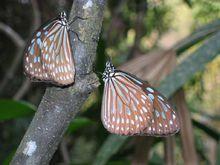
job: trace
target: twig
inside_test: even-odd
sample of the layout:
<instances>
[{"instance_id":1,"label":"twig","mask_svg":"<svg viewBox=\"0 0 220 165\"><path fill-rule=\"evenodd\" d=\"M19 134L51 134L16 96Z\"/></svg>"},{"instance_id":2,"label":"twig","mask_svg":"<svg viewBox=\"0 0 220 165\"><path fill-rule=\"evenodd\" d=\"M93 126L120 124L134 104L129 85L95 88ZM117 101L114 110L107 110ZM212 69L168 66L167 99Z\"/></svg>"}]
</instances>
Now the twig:
<instances>
[{"instance_id":1,"label":"twig","mask_svg":"<svg viewBox=\"0 0 220 165\"><path fill-rule=\"evenodd\" d=\"M23 56L23 50L25 46L25 42L19 34L14 31L8 26L7 28L7 25L2 26L3 29L4 27L5 32L8 31L10 31L9 35L18 47L18 49L14 59L11 65L5 75L1 83L0 84L0 93L2 93L5 88L5 87L8 83L9 80L12 79L18 67L21 62L21 60ZM40 19L40 14L38 5L36 1L37 0L32 0L31 3L32 3L33 11L33 24L30 32L32 35L32 32L37 28L35 27L39 27L41 22ZM24 87L27 83L25 80L21 86L22 87ZM0 24L0 30L1 28L1 22ZM12 30L6 30L6 29L10 29ZM16 98L17 96L13 96ZM17 90L20 91L21 89ZM21 94L24 95L25 93ZM19 97L23 97L21 96L19 96ZM29 85L30 87L30 84Z\"/></svg>"},{"instance_id":2,"label":"twig","mask_svg":"<svg viewBox=\"0 0 220 165\"><path fill-rule=\"evenodd\" d=\"M23 48L25 44L25 42L21 36L9 26L1 22L0 23L0 30L6 34L14 43L18 48Z\"/></svg>"},{"instance_id":3,"label":"twig","mask_svg":"<svg viewBox=\"0 0 220 165\"><path fill-rule=\"evenodd\" d=\"M147 1L141 1L136 3L137 7L136 6L137 14L137 15L135 23L135 34L136 32L134 43L129 53L128 58L128 59L132 59L133 57L137 56L137 54L139 51L140 44L141 38L142 38L144 34L143 35L144 23L144 18L147 12L148 8L147 8L148 6Z\"/></svg>"},{"instance_id":4,"label":"twig","mask_svg":"<svg viewBox=\"0 0 220 165\"><path fill-rule=\"evenodd\" d=\"M24 82L23 82L21 86L14 96L13 99L16 100L20 100L27 92L30 88L31 87L31 83L29 79L28 81L27 77Z\"/></svg>"},{"instance_id":5,"label":"twig","mask_svg":"<svg viewBox=\"0 0 220 165\"><path fill-rule=\"evenodd\" d=\"M22 58L23 50L25 43L25 42L20 35L16 32L9 26L1 22L0 23L0 30L6 33L12 40L18 48L17 52L11 66L7 71L1 83L0 84L0 93L2 93L2 92L7 84L8 84L9 79L11 79L13 77L14 73L17 69L17 67L21 60L20 59Z\"/></svg>"},{"instance_id":6,"label":"twig","mask_svg":"<svg viewBox=\"0 0 220 165\"><path fill-rule=\"evenodd\" d=\"M31 30L31 32L35 31L37 27L38 28L40 26L41 22L41 14L40 13L38 4L36 0L31 0L31 2L33 10L33 24Z\"/></svg>"},{"instance_id":7,"label":"twig","mask_svg":"<svg viewBox=\"0 0 220 165\"><path fill-rule=\"evenodd\" d=\"M9 80L13 78L14 75L17 70L17 68L21 62L21 59L23 55L23 48L20 48L15 55L15 58L14 58L10 68L7 71L1 83L0 84L0 94L2 93L5 88L5 87L8 83Z\"/></svg>"},{"instance_id":8,"label":"twig","mask_svg":"<svg viewBox=\"0 0 220 165\"><path fill-rule=\"evenodd\" d=\"M63 138L63 139L60 145L61 154L63 158L65 164L70 164L70 158L69 153L67 147L67 143L66 138Z\"/></svg>"},{"instance_id":9,"label":"twig","mask_svg":"<svg viewBox=\"0 0 220 165\"><path fill-rule=\"evenodd\" d=\"M75 62L77 75L76 76L75 84L72 86L64 88L52 87L48 87L35 115L28 129L21 142L11 163L11 165L23 165L27 164L38 165L43 165L48 164L57 148L69 124L78 112L79 112L80 108L91 92L95 90L99 85L96 75L92 71L93 64L95 57L97 44L92 38L98 38L101 28L103 14L105 2L104 0L74 0L70 16L70 20L76 15L89 19L84 20L80 20L72 25L71 24L71 29L81 29L77 32L84 42L78 41L76 36L70 35Z\"/></svg>"}]
</instances>

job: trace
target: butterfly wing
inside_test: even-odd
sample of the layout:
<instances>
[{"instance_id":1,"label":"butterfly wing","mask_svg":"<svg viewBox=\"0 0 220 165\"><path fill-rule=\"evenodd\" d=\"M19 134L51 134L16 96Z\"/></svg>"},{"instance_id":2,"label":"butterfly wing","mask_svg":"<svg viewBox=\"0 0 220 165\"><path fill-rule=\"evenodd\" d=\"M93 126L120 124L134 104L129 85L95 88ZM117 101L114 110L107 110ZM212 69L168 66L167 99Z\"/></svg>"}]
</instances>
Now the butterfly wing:
<instances>
[{"instance_id":1,"label":"butterfly wing","mask_svg":"<svg viewBox=\"0 0 220 165\"><path fill-rule=\"evenodd\" d=\"M115 72L115 74L111 79L106 80L105 85L102 106L102 121L104 126L109 132L121 135L131 135L140 134L145 128L149 126L149 122L153 115L152 111L153 105L150 100L140 86L144 84L140 81L136 80L136 83L130 79L124 73L120 72Z\"/></svg>"},{"instance_id":2,"label":"butterfly wing","mask_svg":"<svg viewBox=\"0 0 220 165\"><path fill-rule=\"evenodd\" d=\"M113 77L105 82L105 86L104 91L102 107L102 121L106 129L112 133L123 135L144 135L161 136L165 136L176 133L179 129L179 124L175 113L165 98L157 91L150 86L149 83L142 81L134 76L121 71L117 71Z\"/></svg>"},{"instance_id":3,"label":"butterfly wing","mask_svg":"<svg viewBox=\"0 0 220 165\"><path fill-rule=\"evenodd\" d=\"M62 25L59 19L54 19L37 30L34 34L25 51L24 64L24 70L26 74L30 79L34 80L47 81L59 85L66 85L70 84L74 82L75 71L71 48L70 44L70 40L68 31L67 26Z\"/></svg>"},{"instance_id":4,"label":"butterfly wing","mask_svg":"<svg viewBox=\"0 0 220 165\"><path fill-rule=\"evenodd\" d=\"M43 68L45 68L51 80L52 81L57 84L61 85L65 85L70 84L74 82L75 70L71 47L70 44L70 39L67 27L62 25L58 22L56 22L53 29L49 30L49 32L46 38L44 39L42 49L42 56Z\"/></svg>"},{"instance_id":5,"label":"butterfly wing","mask_svg":"<svg viewBox=\"0 0 220 165\"><path fill-rule=\"evenodd\" d=\"M146 92L146 94L150 99L153 104L153 115L150 121L149 127L146 128L143 132L143 134L147 135L158 136L166 136L174 134L178 132L180 128L180 124L176 113L171 106L166 98L160 94L157 90L152 87L151 87L149 83L146 83L144 89Z\"/></svg>"},{"instance_id":6,"label":"butterfly wing","mask_svg":"<svg viewBox=\"0 0 220 165\"><path fill-rule=\"evenodd\" d=\"M45 26L39 28L33 35L30 41L29 41L25 50L24 61L24 72L30 79L35 80L45 80L45 81L49 80L49 77L46 71L42 66L42 51L41 51L43 44L42 44L50 28L54 23L54 21L50 22Z\"/></svg>"}]
</instances>

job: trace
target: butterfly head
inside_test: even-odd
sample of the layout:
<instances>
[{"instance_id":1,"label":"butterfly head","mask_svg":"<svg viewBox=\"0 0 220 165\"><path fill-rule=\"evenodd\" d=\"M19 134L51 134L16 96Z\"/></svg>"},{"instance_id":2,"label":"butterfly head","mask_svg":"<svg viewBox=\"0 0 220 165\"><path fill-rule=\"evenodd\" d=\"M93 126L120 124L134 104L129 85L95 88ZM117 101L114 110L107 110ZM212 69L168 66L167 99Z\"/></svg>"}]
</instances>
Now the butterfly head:
<instances>
[{"instance_id":1,"label":"butterfly head","mask_svg":"<svg viewBox=\"0 0 220 165\"><path fill-rule=\"evenodd\" d=\"M62 12L60 12L59 16L60 22L61 20L62 25L67 26L68 24L68 22L66 14L63 10Z\"/></svg>"},{"instance_id":2,"label":"butterfly head","mask_svg":"<svg viewBox=\"0 0 220 165\"><path fill-rule=\"evenodd\" d=\"M115 70L115 66L114 68L113 64L109 61L106 62L105 70L102 77L103 81L104 81L112 77L113 75L114 77Z\"/></svg>"}]
</instances>

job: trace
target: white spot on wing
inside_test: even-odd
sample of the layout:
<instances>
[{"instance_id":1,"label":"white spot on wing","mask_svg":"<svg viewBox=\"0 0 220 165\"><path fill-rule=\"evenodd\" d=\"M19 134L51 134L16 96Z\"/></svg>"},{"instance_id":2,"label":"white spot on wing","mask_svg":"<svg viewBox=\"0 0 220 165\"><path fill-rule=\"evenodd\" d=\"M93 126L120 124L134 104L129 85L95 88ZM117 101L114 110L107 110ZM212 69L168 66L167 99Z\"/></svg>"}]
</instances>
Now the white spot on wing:
<instances>
[{"instance_id":1,"label":"white spot on wing","mask_svg":"<svg viewBox=\"0 0 220 165\"><path fill-rule=\"evenodd\" d=\"M150 92L153 93L155 91L151 88L149 87L145 88Z\"/></svg>"},{"instance_id":2,"label":"white spot on wing","mask_svg":"<svg viewBox=\"0 0 220 165\"><path fill-rule=\"evenodd\" d=\"M25 149L23 150L23 154L27 155L28 156L32 156L35 151L36 151L37 147L36 142L31 140L32 141L27 142L26 145Z\"/></svg>"},{"instance_id":3,"label":"white spot on wing","mask_svg":"<svg viewBox=\"0 0 220 165\"><path fill-rule=\"evenodd\" d=\"M155 97L151 94L148 94L149 97L152 102L153 102L154 98Z\"/></svg>"},{"instance_id":4,"label":"white spot on wing","mask_svg":"<svg viewBox=\"0 0 220 165\"><path fill-rule=\"evenodd\" d=\"M160 96L159 95L157 96L160 100L164 101L164 99Z\"/></svg>"},{"instance_id":5,"label":"white spot on wing","mask_svg":"<svg viewBox=\"0 0 220 165\"><path fill-rule=\"evenodd\" d=\"M144 107L142 107L142 108L144 112L148 112L146 108Z\"/></svg>"}]
</instances>

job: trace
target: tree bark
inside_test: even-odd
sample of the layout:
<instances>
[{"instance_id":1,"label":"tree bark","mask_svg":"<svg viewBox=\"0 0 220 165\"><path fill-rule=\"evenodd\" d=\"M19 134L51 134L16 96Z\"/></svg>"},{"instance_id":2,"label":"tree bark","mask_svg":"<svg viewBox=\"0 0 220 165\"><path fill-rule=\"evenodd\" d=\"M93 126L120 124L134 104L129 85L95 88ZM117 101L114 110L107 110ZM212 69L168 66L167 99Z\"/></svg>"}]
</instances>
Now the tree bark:
<instances>
[{"instance_id":1,"label":"tree bark","mask_svg":"<svg viewBox=\"0 0 220 165\"><path fill-rule=\"evenodd\" d=\"M93 91L100 85L96 76L92 71L92 68L96 53L97 42L101 28L104 9L105 4L105 0L74 0L69 20L73 19L74 16L77 16L88 19L82 20L79 19L71 25L71 29L78 33L78 37L70 32L71 42L76 68L76 76L74 85L69 87L62 88L53 86L47 88L42 100L34 117L17 150L11 164L14 165L43 165L48 164L57 148L69 124L79 111L82 105L92 91ZM81 41L77 40L79 36Z\"/></svg>"}]
</instances>

